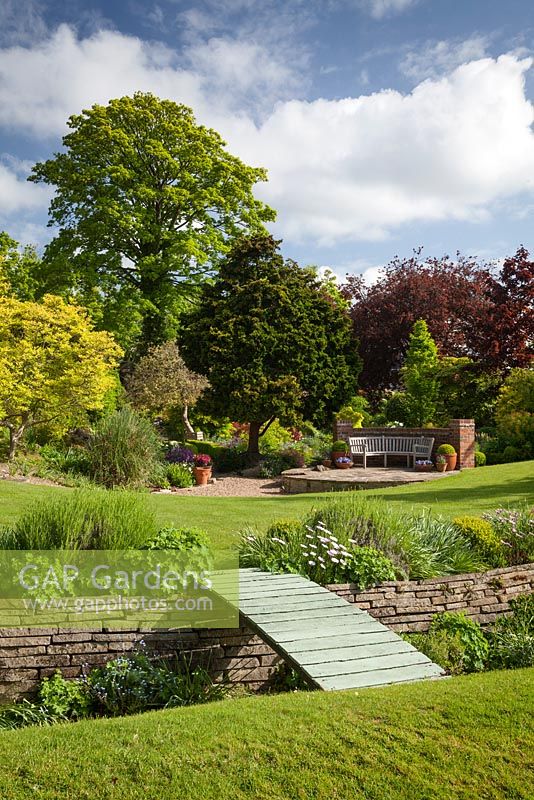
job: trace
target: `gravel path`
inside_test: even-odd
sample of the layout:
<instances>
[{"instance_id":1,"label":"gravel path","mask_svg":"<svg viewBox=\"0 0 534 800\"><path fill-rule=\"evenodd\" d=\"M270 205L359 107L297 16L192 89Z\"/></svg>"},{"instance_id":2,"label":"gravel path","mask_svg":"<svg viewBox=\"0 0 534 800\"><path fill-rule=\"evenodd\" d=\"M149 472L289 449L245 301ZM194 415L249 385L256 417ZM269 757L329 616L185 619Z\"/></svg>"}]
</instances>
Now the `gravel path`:
<instances>
[{"instance_id":1,"label":"gravel path","mask_svg":"<svg viewBox=\"0 0 534 800\"><path fill-rule=\"evenodd\" d=\"M281 479L250 478L234 475L228 475L223 477L217 478L215 483L202 487L193 487L184 489L172 490L172 494L184 495L192 495L222 497L235 496L254 496L277 495L282 493ZM167 494L171 493L169 490L162 492Z\"/></svg>"}]
</instances>

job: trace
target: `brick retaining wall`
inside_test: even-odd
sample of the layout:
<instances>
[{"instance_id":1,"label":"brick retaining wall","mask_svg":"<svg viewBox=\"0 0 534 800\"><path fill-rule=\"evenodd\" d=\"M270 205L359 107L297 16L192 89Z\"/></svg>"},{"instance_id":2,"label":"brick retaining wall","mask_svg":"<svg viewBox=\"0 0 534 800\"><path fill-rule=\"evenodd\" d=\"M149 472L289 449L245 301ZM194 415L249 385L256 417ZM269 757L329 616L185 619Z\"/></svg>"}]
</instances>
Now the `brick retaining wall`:
<instances>
[{"instance_id":1,"label":"brick retaining wall","mask_svg":"<svg viewBox=\"0 0 534 800\"><path fill-rule=\"evenodd\" d=\"M455 419L450 421L448 427L444 428L393 428L389 427L353 428L352 423L345 421L336 421L334 425L334 439L342 439L347 441L350 436L380 435L411 436L422 436L434 438L433 456L435 457L437 447L441 444L447 443L453 445L458 455L457 464L457 469L475 467L475 424L473 419ZM405 462L405 457L399 457L400 464ZM390 456L387 461L393 461L396 457Z\"/></svg>"},{"instance_id":2,"label":"brick retaining wall","mask_svg":"<svg viewBox=\"0 0 534 800\"><path fill-rule=\"evenodd\" d=\"M509 611L509 600L517 595L534 592L534 563L515 567L498 568L484 573L467 574L413 581L387 582L363 592L356 591L354 587L347 584L327 587L349 602L353 602L396 632L415 632L428 630L433 613L441 611L463 611L482 625L488 625L501 614Z\"/></svg>"},{"instance_id":3,"label":"brick retaining wall","mask_svg":"<svg viewBox=\"0 0 534 800\"><path fill-rule=\"evenodd\" d=\"M241 628L221 630L141 631L110 631L100 628L78 631L57 628L41 629L0 629L0 699L15 698L32 692L42 678L50 675L59 669L67 678L81 675L84 665L91 668L132 650L144 641L147 652L168 656L181 652L193 660L208 667L216 680L224 680L256 691L267 687L282 659L244 624ZM508 610L510 597L534 591L534 564L497 569L481 574L469 574L415 581L388 582L359 593L349 584L327 587L348 601L353 602L386 625L399 632L426 631L435 612L447 610L464 610L471 617L486 626Z\"/></svg>"}]
</instances>

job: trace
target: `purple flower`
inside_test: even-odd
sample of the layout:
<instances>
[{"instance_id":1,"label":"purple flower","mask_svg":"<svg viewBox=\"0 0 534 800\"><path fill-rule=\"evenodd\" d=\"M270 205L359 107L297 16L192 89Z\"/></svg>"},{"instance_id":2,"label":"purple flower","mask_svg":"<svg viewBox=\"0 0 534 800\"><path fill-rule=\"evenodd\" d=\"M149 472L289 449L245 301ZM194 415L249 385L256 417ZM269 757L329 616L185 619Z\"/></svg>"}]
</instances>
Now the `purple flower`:
<instances>
[{"instance_id":1,"label":"purple flower","mask_svg":"<svg viewBox=\"0 0 534 800\"><path fill-rule=\"evenodd\" d=\"M171 463L192 464L195 459L195 455L192 450L186 447L179 446L175 446L167 452L165 457L167 461Z\"/></svg>"}]
</instances>

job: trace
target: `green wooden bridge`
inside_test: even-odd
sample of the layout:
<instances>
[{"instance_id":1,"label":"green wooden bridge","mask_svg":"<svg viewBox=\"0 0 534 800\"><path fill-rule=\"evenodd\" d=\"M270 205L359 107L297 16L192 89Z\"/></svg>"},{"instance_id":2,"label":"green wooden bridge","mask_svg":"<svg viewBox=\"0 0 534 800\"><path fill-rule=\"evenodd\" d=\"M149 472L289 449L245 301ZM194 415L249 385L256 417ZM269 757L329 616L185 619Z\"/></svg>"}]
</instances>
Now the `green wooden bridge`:
<instances>
[{"instance_id":1,"label":"green wooden bridge","mask_svg":"<svg viewBox=\"0 0 534 800\"><path fill-rule=\"evenodd\" d=\"M277 575L254 569L240 569L239 574L239 609L247 624L286 661L300 673L311 687L326 690L337 690L385 685L441 677L444 671L399 636L353 604L346 601L315 583L297 575Z\"/></svg>"}]
</instances>

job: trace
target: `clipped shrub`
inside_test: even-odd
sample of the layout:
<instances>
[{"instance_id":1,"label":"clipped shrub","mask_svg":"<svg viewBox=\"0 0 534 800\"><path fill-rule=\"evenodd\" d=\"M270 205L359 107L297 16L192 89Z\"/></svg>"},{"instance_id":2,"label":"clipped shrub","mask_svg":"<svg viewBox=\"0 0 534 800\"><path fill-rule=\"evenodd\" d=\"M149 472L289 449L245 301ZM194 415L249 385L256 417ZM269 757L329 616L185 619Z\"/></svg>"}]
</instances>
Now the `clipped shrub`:
<instances>
[{"instance_id":1,"label":"clipped shrub","mask_svg":"<svg viewBox=\"0 0 534 800\"><path fill-rule=\"evenodd\" d=\"M151 423L127 406L102 419L98 424L89 442L88 449L89 474L97 482L109 488L120 486L142 486L148 481L156 463L160 460L160 441Z\"/></svg>"},{"instance_id":2,"label":"clipped shrub","mask_svg":"<svg viewBox=\"0 0 534 800\"><path fill-rule=\"evenodd\" d=\"M441 455L454 455L456 452L455 448L452 445L448 444L442 444L440 445L439 445L436 452Z\"/></svg>"},{"instance_id":3,"label":"clipped shrub","mask_svg":"<svg viewBox=\"0 0 534 800\"><path fill-rule=\"evenodd\" d=\"M475 465L475 467L482 467L486 465L487 460L486 455L484 452L477 450L474 455Z\"/></svg>"},{"instance_id":4,"label":"clipped shrub","mask_svg":"<svg viewBox=\"0 0 534 800\"><path fill-rule=\"evenodd\" d=\"M455 639L454 646L460 645L462 649L461 664L464 671L470 672L483 670L487 661L489 650L488 642L480 625L462 612L442 612L435 615L432 620L429 631L430 635L441 632Z\"/></svg>"},{"instance_id":5,"label":"clipped shrub","mask_svg":"<svg viewBox=\"0 0 534 800\"><path fill-rule=\"evenodd\" d=\"M492 668L509 668L530 667L534 666L534 594L525 594L510 600L511 615L499 617L488 634L490 648L489 653L489 663Z\"/></svg>"},{"instance_id":6,"label":"clipped shrub","mask_svg":"<svg viewBox=\"0 0 534 800\"><path fill-rule=\"evenodd\" d=\"M348 443L343 440L338 440L333 443L332 448L332 452L342 452L346 453L349 451L349 447Z\"/></svg>"},{"instance_id":7,"label":"clipped shrub","mask_svg":"<svg viewBox=\"0 0 534 800\"><path fill-rule=\"evenodd\" d=\"M116 550L137 548L156 533L155 519L143 496L123 491L106 491L98 489L80 489L58 497L41 501L22 514L15 524L4 529L0 534L0 548L5 549L38 550L71 549Z\"/></svg>"},{"instance_id":8,"label":"clipped shrub","mask_svg":"<svg viewBox=\"0 0 534 800\"><path fill-rule=\"evenodd\" d=\"M506 559L502 543L488 520L473 516L462 516L454 519L453 523L480 553L482 557L490 567L501 567L506 565Z\"/></svg>"},{"instance_id":9,"label":"clipped shrub","mask_svg":"<svg viewBox=\"0 0 534 800\"><path fill-rule=\"evenodd\" d=\"M171 463L167 465L166 473L166 477L169 484L174 487L179 488L187 488L194 485L194 481L191 468L183 463Z\"/></svg>"}]
</instances>

